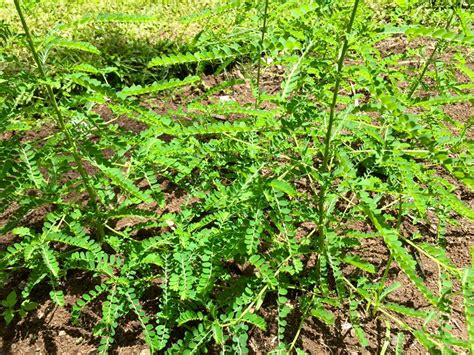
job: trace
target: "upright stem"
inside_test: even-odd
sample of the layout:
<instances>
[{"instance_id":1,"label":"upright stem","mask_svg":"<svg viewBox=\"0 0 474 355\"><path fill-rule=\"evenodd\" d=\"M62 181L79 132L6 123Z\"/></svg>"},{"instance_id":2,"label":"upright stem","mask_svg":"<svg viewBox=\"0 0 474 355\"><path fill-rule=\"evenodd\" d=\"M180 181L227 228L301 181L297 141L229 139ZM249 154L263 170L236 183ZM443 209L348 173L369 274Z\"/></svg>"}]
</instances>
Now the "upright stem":
<instances>
[{"instance_id":1,"label":"upright stem","mask_svg":"<svg viewBox=\"0 0 474 355\"><path fill-rule=\"evenodd\" d=\"M394 259L394 256L392 252L390 252L389 260L388 261L381 280L380 281L376 296L375 309L377 309L379 305L380 299L380 297L385 286L386 281L388 277L390 269ZM400 195L398 210L397 222L396 224L397 234L400 235L401 229L402 218L403 206L403 197L402 192L401 190Z\"/></svg>"},{"instance_id":2,"label":"upright stem","mask_svg":"<svg viewBox=\"0 0 474 355\"><path fill-rule=\"evenodd\" d=\"M267 24L267 18L268 6L269 0L265 0L264 11L263 25L261 31L261 37L259 45L259 55L257 73L257 88L258 92L255 107L256 105L256 109L260 103L260 86L261 68L262 56L263 44L265 36Z\"/></svg>"},{"instance_id":3,"label":"upright stem","mask_svg":"<svg viewBox=\"0 0 474 355\"><path fill-rule=\"evenodd\" d=\"M411 99L416 90L421 82L429 66L432 62L443 41L437 41L435 47L431 53L424 66L420 74L417 79L411 87L409 92L407 96L408 99ZM453 9L453 11L447 23L445 28L448 29L454 17L455 13L455 9Z\"/></svg>"},{"instance_id":4,"label":"upright stem","mask_svg":"<svg viewBox=\"0 0 474 355\"><path fill-rule=\"evenodd\" d=\"M322 182L319 195L319 239L318 244L321 248L324 239L323 235L325 214L324 207L325 197L328 183L326 175L329 171L329 163L331 148L331 139L333 127L335 119L335 113L339 89L340 88L342 68L343 68L345 58L348 48L348 37L351 32L358 6L360 0L355 0L352 10L351 16L346 31L342 47L338 57L336 79L333 94L330 110L329 120L325 138L325 144L322 167L322 174L323 172Z\"/></svg>"},{"instance_id":5,"label":"upright stem","mask_svg":"<svg viewBox=\"0 0 474 355\"><path fill-rule=\"evenodd\" d=\"M68 144L72 151L73 158L76 164L84 185L87 191L95 211L98 216L101 214L98 205L98 197L94 189L91 185L86 172L82 163L81 157L76 143L65 123L64 119L57 102L52 88L47 79L48 79L42 63L35 48L33 40L20 5L19 0L14 0L15 6L25 32L27 41L35 62L36 63L41 76L44 81L48 96L50 102L56 115L56 120L57 124L65 136ZM100 221L97 226L99 237L102 240L104 236L104 231L102 223Z\"/></svg>"},{"instance_id":6,"label":"upright stem","mask_svg":"<svg viewBox=\"0 0 474 355\"><path fill-rule=\"evenodd\" d=\"M305 322L310 311L311 311L316 294L314 292L309 303L300 319L301 319L294 337L292 341L289 346L287 354L288 353L289 354L293 353L293 350L299 337L302 330Z\"/></svg>"},{"instance_id":7,"label":"upright stem","mask_svg":"<svg viewBox=\"0 0 474 355\"><path fill-rule=\"evenodd\" d=\"M352 30L352 28L359 2L359 0L355 0L352 11L350 20L344 37L343 46L341 50L337 64L337 68L336 79L330 111L330 115L325 139L325 146L323 162L323 171L326 172L328 171L328 164L330 153L330 147L332 131L335 118L335 111L341 79L341 74L344 63L345 58L348 48L348 37Z\"/></svg>"}]
</instances>

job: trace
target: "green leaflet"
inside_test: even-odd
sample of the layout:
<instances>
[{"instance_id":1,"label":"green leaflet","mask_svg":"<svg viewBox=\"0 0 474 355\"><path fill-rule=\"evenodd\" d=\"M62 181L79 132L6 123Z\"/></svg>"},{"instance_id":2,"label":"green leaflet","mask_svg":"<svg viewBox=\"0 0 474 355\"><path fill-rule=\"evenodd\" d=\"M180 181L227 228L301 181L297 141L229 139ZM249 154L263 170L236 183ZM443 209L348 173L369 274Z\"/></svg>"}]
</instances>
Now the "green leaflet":
<instances>
[{"instance_id":1,"label":"green leaflet","mask_svg":"<svg viewBox=\"0 0 474 355\"><path fill-rule=\"evenodd\" d=\"M370 273L376 273L375 266L368 262L360 258L359 256L355 255L344 255L342 259L343 261L361 269Z\"/></svg>"},{"instance_id":2,"label":"green leaflet","mask_svg":"<svg viewBox=\"0 0 474 355\"><path fill-rule=\"evenodd\" d=\"M169 328L162 324L158 324L155 329L157 341L159 342L156 345L156 350L161 350L166 347L167 344L170 336L170 332Z\"/></svg>"},{"instance_id":3,"label":"green leaflet","mask_svg":"<svg viewBox=\"0 0 474 355\"><path fill-rule=\"evenodd\" d=\"M423 100L417 101L412 105L415 106L430 107L438 105L453 104L451 103L466 102L473 101L474 99L474 95L461 95L457 96L442 96L430 98L426 100Z\"/></svg>"},{"instance_id":4,"label":"green leaflet","mask_svg":"<svg viewBox=\"0 0 474 355\"><path fill-rule=\"evenodd\" d=\"M283 342L285 337L285 332L287 324L287 317L290 313L292 309L289 302L289 299L286 297L288 293L287 289L279 286L278 293L278 333L278 338L279 342Z\"/></svg>"},{"instance_id":5,"label":"green leaflet","mask_svg":"<svg viewBox=\"0 0 474 355\"><path fill-rule=\"evenodd\" d=\"M243 322L247 322L257 327L262 330L266 330L266 323L263 317L260 316L254 313L246 312L242 318Z\"/></svg>"},{"instance_id":6,"label":"green leaflet","mask_svg":"<svg viewBox=\"0 0 474 355\"><path fill-rule=\"evenodd\" d=\"M392 303L386 303L385 302L384 307L388 309L396 312L410 317L414 317L423 319L427 319L429 315L429 312L421 311L423 310L418 310L401 305Z\"/></svg>"},{"instance_id":7,"label":"green leaflet","mask_svg":"<svg viewBox=\"0 0 474 355\"><path fill-rule=\"evenodd\" d=\"M67 245L79 247L92 252L101 252L101 246L86 236L77 236L79 235L71 236L65 235L61 233L57 232L52 232L47 235L45 239L46 241L50 241L62 243Z\"/></svg>"},{"instance_id":8,"label":"green leaflet","mask_svg":"<svg viewBox=\"0 0 474 355\"><path fill-rule=\"evenodd\" d=\"M418 341L427 349L434 351L437 347L435 343L432 340L429 334L422 330L415 330L413 333Z\"/></svg>"},{"instance_id":9,"label":"green leaflet","mask_svg":"<svg viewBox=\"0 0 474 355\"><path fill-rule=\"evenodd\" d=\"M26 143L21 149L21 157L27 168L30 178L33 182L36 188L40 189L45 186L46 182L38 167L35 154L32 146Z\"/></svg>"},{"instance_id":10,"label":"green leaflet","mask_svg":"<svg viewBox=\"0 0 474 355\"><path fill-rule=\"evenodd\" d=\"M135 294L133 289L128 289L126 295L126 296L134 313L136 314L144 333L145 341L149 346L151 354L159 347L159 340L156 333L153 328L153 326L149 323L150 319L146 315L139 302Z\"/></svg>"},{"instance_id":11,"label":"green leaflet","mask_svg":"<svg viewBox=\"0 0 474 355\"><path fill-rule=\"evenodd\" d=\"M102 294L108 289L108 285L104 283L100 285L96 285L94 289L85 294L79 299L75 303L72 307L71 318L73 322L77 322L81 312L84 308Z\"/></svg>"},{"instance_id":12,"label":"green leaflet","mask_svg":"<svg viewBox=\"0 0 474 355\"><path fill-rule=\"evenodd\" d=\"M163 265L163 261L160 255L156 253L151 253L147 255L142 259L143 264L144 263L149 264L153 264L158 266L162 266Z\"/></svg>"},{"instance_id":13,"label":"green leaflet","mask_svg":"<svg viewBox=\"0 0 474 355\"><path fill-rule=\"evenodd\" d=\"M174 129L167 128L163 128L162 131L167 134L172 135L179 136L194 135L215 134L234 133L253 132L268 129L275 129L277 125L276 122L274 127L271 123L267 125L266 123L258 124L247 123L244 121L238 121L234 123L227 122L202 125L196 125L187 127L173 128Z\"/></svg>"},{"instance_id":14,"label":"green leaflet","mask_svg":"<svg viewBox=\"0 0 474 355\"><path fill-rule=\"evenodd\" d=\"M258 255L252 255L254 256L250 257L249 262L256 267L259 272L260 272L263 279L271 285L274 286L278 285L278 282L275 277L273 272L270 267L263 258Z\"/></svg>"},{"instance_id":15,"label":"green leaflet","mask_svg":"<svg viewBox=\"0 0 474 355\"><path fill-rule=\"evenodd\" d=\"M71 69L75 72L83 72L95 74L106 73L114 72L117 71L117 67L112 67L98 68L90 64L86 63L82 63L75 65Z\"/></svg>"},{"instance_id":16,"label":"green leaflet","mask_svg":"<svg viewBox=\"0 0 474 355\"><path fill-rule=\"evenodd\" d=\"M397 336L397 340L395 350L395 354L398 355L402 355L404 352L404 347L405 337L403 333L399 333Z\"/></svg>"},{"instance_id":17,"label":"green leaflet","mask_svg":"<svg viewBox=\"0 0 474 355\"><path fill-rule=\"evenodd\" d=\"M316 305L311 310L311 315L321 320L325 323L329 325L334 325L335 323L335 318L332 312L330 312L325 309L320 305Z\"/></svg>"},{"instance_id":18,"label":"green leaflet","mask_svg":"<svg viewBox=\"0 0 474 355\"><path fill-rule=\"evenodd\" d=\"M369 342L367 338L366 334L360 325L356 324L353 325L357 337L360 344L363 348L365 348L369 346Z\"/></svg>"},{"instance_id":19,"label":"green leaflet","mask_svg":"<svg viewBox=\"0 0 474 355\"><path fill-rule=\"evenodd\" d=\"M219 324L213 323L212 327L214 339L217 344L224 344L224 338L223 329Z\"/></svg>"},{"instance_id":20,"label":"green leaflet","mask_svg":"<svg viewBox=\"0 0 474 355\"><path fill-rule=\"evenodd\" d=\"M457 268L448 257L445 250L438 246L427 243L422 243L417 245L425 252L432 257L438 261L438 263L448 270L452 272L455 276L459 276L459 271Z\"/></svg>"},{"instance_id":21,"label":"green leaflet","mask_svg":"<svg viewBox=\"0 0 474 355\"><path fill-rule=\"evenodd\" d=\"M422 279L417 275L416 266L416 262L413 258L403 246L401 242L396 234L385 229L382 233L385 242L387 246L393 254L395 259L401 268L420 291L432 304L437 305L437 299L427 287L424 283Z\"/></svg>"},{"instance_id":22,"label":"green leaflet","mask_svg":"<svg viewBox=\"0 0 474 355\"><path fill-rule=\"evenodd\" d=\"M159 115L152 111L153 110L148 110L144 108L139 107L135 107L131 108L120 104L115 104L109 103L108 105L117 115L124 114L131 119L139 121L151 126L163 127L168 122L169 118L166 116Z\"/></svg>"},{"instance_id":23,"label":"green leaflet","mask_svg":"<svg viewBox=\"0 0 474 355\"><path fill-rule=\"evenodd\" d=\"M448 41L453 42L458 42L470 46L474 45L474 36L467 36L461 33L457 33L440 28L432 27L414 26L392 27L389 26L384 29L384 33L404 33L408 35L419 36L426 36L440 40Z\"/></svg>"},{"instance_id":24,"label":"green leaflet","mask_svg":"<svg viewBox=\"0 0 474 355\"><path fill-rule=\"evenodd\" d=\"M398 289L402 286L401 283L397 282L393 282L393 283L386 287L380 294L379 300L381 301L387 296L394 291Z\"/></svg>"},{"instance_id":25,"label":"green leaflet","mask_svg":"<svg viewBox=\"0 0 474 355\"><path fill-rule=\"evenodd\" d=\"M195 22L213 16L220 15L228 11L239 7L243 5L243 2L239 0L230 0L222 5L220 4L211 8L207 8L198 12L192 14L188 16L184 16L180 18L181 22L186 24Z\"/></svg>"},{"instance_id":26,"label":"green leaflet","mask_svg":"<svg viewBox=\"0 0 474 355\"><path fill-rule=\"evenodd\" d=\"M469 219L474 222L474 210L469 207L462 201L458 199L455 195L448 193L443 196L447 201L448 201L450 206L454 211L460 215Z\"/></svg>"},{"instance_id":27,"label":"green leaflet","mask_svg":"<svg viewBox=\"0 0 474 355\"><path fill-rule=\"evenodd\" d=\"M24 236L31 236L32 234L32 230L31 232L30 228L22 227L18 227L12 230L12 232L13 234L24 237Z\"/></svg>"},{"instance_id":28,"label":"green leaflet","mask_svg":"<svg viewBox=\"0 0 474 355\"><path fill-rule=\"evenodd\" d=\"M247 107L242 107L241 105L233 104L227 103L229 104L208 104L210 105L194 104L189 106L189 110L195 111L208 112L212 114L221 114L225 115L236 114L241 114L247 116L262 117L260 118L274 117L282 113L281 109L266 110L254 109Z\"/></svg>"},{"instance_id":29,"label":"green leaflet","mask_svg":"<svg viewBox=\"0 0 474 355\"><path fill-rule=\"evenodd\" d=\"M17 295L15 291L11 291L7 296L5 300L1 301L1 305L5 307L9 307L10 308L14 306L17 302Z\"/></svg>"},{"instance_id":30,"label":"green leaflet","mask_svg":"<svg viewBox=\"0 0 474 355\"><path fill-rule=\"evenodd\" d=\"M201 258L201 266L202 268L201 275L198 281L198 285L197 292L201 294L209 290L212 286L214 267L212 258L213 256L213 251L206 251Z\"/></svg>"},{"instance_id":31,"label":"green leaflet","mask_svg":"<svg viewBox=\"0 0 474 355\"><path fill-rule=\"evenodd\" d=\"M51 300L57 305L61 307L65 306L64 305L64 294L62 290L60 290L56 291L54 290L50 292L50 294Z\"/></svg>"},{"instance_id":32,"label":"green leaflet","mask_svg":"<svg viewBox=\"0 0 474 355\"><path fill-rule=\"evenodd\" d=\"M337 243L338 237L332 232L327 233L327 237L329 240L326 256L329 264L334 278L338 295L341 300L346 297L346 289L343 280L343 273L341 269L341 261L343 261L339 246Z\"/></svg>"},{"instance_id":33,"label":"green leaflet","mask_svg":"<svg viewBox=\"0 0 474 355\"><path fill-rule=\"evenodd\" d=\"M166 56L156 57L151 60L148 64L148 68L159 66L167 66L181 64L185 64L199 62L203 62L219 60L223 60L235 57L240 55L239 48L229 47L222 47L211 51L201 52L192 53L188 52L184 54L174 54Z\"/></svg>"},{"instance_id":34,"label":"green leaflet","mask_svg":"<svg viewBox=\"0 0 474 355\"><path fill-rule=\"evenodd\" d=\"M135 23L140 23L156 21L158 18L157 16L153 16L137 14L113 13L101 13L95 14L87 15L75 22L74 25L81 24L99 22L112 22Z\"/></svg>"},{"instance_id":35,"label":"green leaflet","mask_svg":"<svg viewBox=\"0 0 474 355\"><path fill-rule=\"evenodd\" d=\"M60 47L87 52L99 55L101 54L100 50L91 44L86 42L80 41L76 41L68 39L56 37L57 38L55 38L49 42L49 45L53 47Z\"/></svg>"},{"instance_id":36,"label":"green leaflet","mask_svg":"<svg viewBox=\"0 0 474 355\"><path fill-rule=\"evenodd\" d=\"M204 315L200 312L196 312L189 310L182 312L177 320L178 325L181 326L189 322L198 320L202 320L204 319Z\"/></svg>"},{"instance_id":37,"label":"green leaflet","mask_svg":"<svg viewBox=\"0 0 474 355\"><path fill-rule=\"evenodd\" d=\"M119 313L119 306L117 303L119 300L116 293L116 288L114 287L112 291L108 296L106 301L102 303L102 318L99 324L99 327L96 328L96 333L101 334L101 339L100 344L98 349L100 354L107 354L109 349L114 341L115 330L118 325L117 320Z\"/></svg>"},{"instance_id":38,"label":"green leaflet","mask_svg":"<svg viewBox=\"0 0 474 355\"><path fill-rule=\"evenodd\" d=\"M196 295L195 284L197 280L196 276L193 272L193 266L191 262L191 256L187 253L181 254L177 253L174 255L176 268L174 273L170 275L169 281L169 285L170 289L177 292L181 300L194 299Z\"/></svg>"},{"instance_id":39,"label":"green leaflet","mask_svg":"<svg viewBox=\"0 0 474 355\"><path fill-rule=\"evenodd\" d=\"M155 82L148 86L143 87L139 85L136 86L126 87L116 94L121 98L125 98L129 96L135 96L152 93L175 88L191 84L196 82L201 79L197 76L190 76L182 80L176 79L172 79L168 81L164 80L163 81Z\"/></svg>"},{"instance_id":40,"label":"green leaflet","mask_svg":"<svg viewBox=\"0 0 474 355\"><path fill-rule=\"evenodd\" d=\"M258 246L261 242L261 235L263 231L263 227L261 225L263 218L263 214L261 210L256 210L254 217L246 231L245 242L247 253L251 255L255 254L258 248Z\"/></svg>"},{"instance_id":41,"label":"green leaflet","mask_svg":"<svg viewBox=\"0 0 474 355\"><path fill-rule=\"evenodd\" d=\"M88 270L95 272L101 273L110 277L114 277L114 267L120 267L120 263L112 259L113 255L109 257L106 253L92 253L88 251L86 252L76 252L72 254L68 259L68 261L71 266L76 266Z\"/></svg>"},{"instance_id":42,"label":"green leaflet","mask_svg":"<svg viewBox=\"0 0 474 355\"><path fill-rule=\"evenodd\" d=\"M148 194L141 191L133 182L123 175L121 171L117 168L111 168L100 164L95 165L100 169L102 173L110 179L112 183L120 187L124 191L146 203L152 202L153 200Z\"/></svg>"},{"instance_id":43,"label":"green leaflet","mask_svg":"<svg viewBox=\"0 0 474 355\"><path fill-rule=\"evenodd\" d=\"M283 100L287 98L289 94L296 90L300 84L301 78L301 68L304 58L308 53L312 46L315 43L311 41L306 48L302 54L298 59L298 61L294 64L289 72L289 74L284 83L282 83L282 88L281 99Z\"/></svg>"},{"instance_id":44,"label":"green leaflet","mask_svg":"<svg viewBox=\"0 0 474 355\"><path fill-rule=\"evenodd\" d=\"M53 251L43 244L40 249L44 264L50 272L55 278L58 278L59 274L59 265L55 255Z\"/></svg>"},{"instance_id":45,"label":"green leaflet","mask_svg":"<svg viewBox=\"0 0 474 355\"><path fill-rule=\"evenodd\" d=\"M380 221L378 216L375 216L369 208L364 208L366 213L379 232L382 236L388 248L391 252L400 267L419 290L425 297L429 301L436 306L438 301L437 299L424 283L422 279L417 275L416 262L414 259L402 245L402 243L399 239L396 231L388 228Z\"/></svg>"},{"instance_id":46,"label":"green leaflet","mask_svg":"<svg viewBox=\"0 0 474 355\"><path fill-rule=\"evenodd\" d=\"M368 345L369 347L369 342L363 329L361 328L360 323L361 316L357 310L358 306L359 306L359 302L351 295L349 302L349 317L351 324L354 329L360 345L365 349Z\"/></svg>"},{"instance_id":47,"label":"green leaflet","mask_svg":"<svg viewBox=\"0 0 474 355\"><path fill-rule=\"evenodd\" d=\"M70 80L75 83L92 91L100 95L109 96L114 96L114 93L109 86L105 85L96 79L91 78L85 74L80 72L76 72L65 76Z\"/></svg>"},{"instance_id":48,"label":"green leaflet","mask_svg":"<svg viewBox=\"0 0 474 355\"><path fill-rule=\"evenodd\" d=\"M297 193L296 189L289 183L283 180L277 179L275 179L270 182L270 186L279 191L283 192L292 197L296 197Z\"/></svg>"}]
</instances>

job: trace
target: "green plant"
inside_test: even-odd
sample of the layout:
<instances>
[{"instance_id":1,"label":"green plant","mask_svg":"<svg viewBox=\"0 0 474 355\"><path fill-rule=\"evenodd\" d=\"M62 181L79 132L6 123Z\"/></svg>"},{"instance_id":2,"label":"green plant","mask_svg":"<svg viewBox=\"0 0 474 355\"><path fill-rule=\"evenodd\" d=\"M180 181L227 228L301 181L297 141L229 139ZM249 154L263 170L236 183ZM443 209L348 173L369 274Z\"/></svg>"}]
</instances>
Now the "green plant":
<instances>
[{"instance_id":1,"label":"green plant","mask_svg":"<svg viewBox=\"0 0 474 355\"><path fill-rule=\"evenodd\" d=\"M264 5L263 18L263 22L261 30L261 37L259 45L260 52L262 51L264 39L265 39L265 34L267 25L268 11L268 7L269 1L265 0ZM258 58L257 69L257 79L256 79L258 94L256 104L255 106L258 107L260 99L260 85L261 73L262 59L262 55L260 54Z\"/></svg>"},{"instance_id":2,"label":"green plant","mask_svg":"<svg viewBox=\"0 0 474 355\"><path fill-rule=\"evenodd\" d=\"M32 67L18 68L27 55L10 46L19 36L6 31L7 48L0 53L8 61L6 68L12 80L0 80L0 91L6 95L0 107L6 118L1 124L0 167L1 234L9 240L0 254L1 306L4 319L13 324L37 305L35 291L45 289L56 307L70 307L72 323L81 328L88 310L98 315L92 331L101 354L115 351L118 330L133 319L151 353L250 352L251 338L257 332L276 339L272 351L279 353L303 352L300 341L306 326L352 329L362 350L403 353L413 340L431 352L453 353L472 350L472 265L459 264L447 247L452 228L466 220L474 220L473 211L455 192L472 189L472 144L468 134L473 122L453 120L445 111L449 104L472 103L471 84L458 82L459 71L473 78L463 46L472 45L471 16L462 9L448 10L394 5L378 23L372 17L379 5L356 0L349 6L343 1L265 1L263 9L248 1L229 1L180 19L182 24L204 23L191 42L159 50L152 48L127 60L143 72L135 77L118 56L115 64L105 60L110 50L86 41L62 36L61 30L85 24L97 29L104 24L151 24L157 16L116 13L84 16L46 35L30 33L18 0L14 0L29 48L41 78L37 78ZM71 275L84 275L90 289L70 305L66 297ZM452 335L452 317L459 317L453 304L462 294L468 339ZM384 46L400 35L419 39L419 45L393 53ZM442 41L435 53L452 52L452 63L426 50L427 37ZM416 295L418 304L403 302L398 295L401 291ZM370 330L370 321L380 321L379 345ZM428 58L417 76L413 67L419 57ZM449 28L439 28L437 21L449 12ZM49 102L39 100L45 87ZM219 17L216 25L209 19Z\"/></svg>"},{"instance_id":3,"label":"green plant","mask_svg":"<svg viewBox=\"0 0 474 355\"><path fill-rule=\"evenodd\" d=\"M71 152L84 185L88 193L96 215L99 221L96 225L100 238L103 238L104 234L101 218L101 213L99 209L97 196L96 192L89 182L89 179L83 164L81 155L72 134L67 126L59 107L51 85L50 85L41 61L36 50L35 46L23 13L21 7L19 0L15 0L14 3L24 30L28 44L41 77L44 81L47 94L56 115L56 123L64 135Z\"/></svg>"},{"instance_id":4,"label":"green plant","mask_svg":"<svg viewBox=\"0 0 474 355\"><path fill-rule=\"evenodd\" d=\"M337 69L329 115L324 142L323 159L321 169L321 178L323 179L320 183L320 187L318 207L319 211L318 229L319 229L317 245L321 255L326 254L325 227L326 221L325 214L327 211L325 206L326 194L326 190L328 185L332 179L330 173L329 161L331 157L331 142L333 131L333 127L335 119L335 113L341 80L341 74L347 50L348 50L348 37L350 36L352 29L359 2L359 0L355 0L346 32L344 36L343 44L340 50L337 61Z\"/></svg>"}]
</instances>

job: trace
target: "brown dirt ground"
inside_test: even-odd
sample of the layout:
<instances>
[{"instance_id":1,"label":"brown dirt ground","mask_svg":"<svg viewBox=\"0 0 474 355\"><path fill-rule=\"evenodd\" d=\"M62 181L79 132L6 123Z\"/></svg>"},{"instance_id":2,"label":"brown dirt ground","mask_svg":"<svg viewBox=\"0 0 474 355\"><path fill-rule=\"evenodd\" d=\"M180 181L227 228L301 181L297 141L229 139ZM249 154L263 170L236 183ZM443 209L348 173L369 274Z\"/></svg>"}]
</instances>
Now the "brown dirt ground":
<instances>
[{"instance_id":1,"label":"brown dirt ground","mask_svg":"<svg viewBox=\"0 0 474 355\"><path fill-rule=\"evenodd\" d=\"M95 284L87 274L70 274L65 285L65 308L55 307L49 299L47 291L37 287L33 296L41 305L18 322L8 327L0 324L0 354L93 354L97 348L97 339L92 336L92 329L98 317L92 308L81 317L82 326L73 325L70 320L70 309L79 296ZM390 336L386 337L386 326L380 319L366 314L362 315L361 326L366 330L370 346L362 352L345 310L336 310L336 327L329 327L310 316L305 323L296 345L311 354L379 353L385 341L393 345L398 331L403 331L392 325ZM448 256L459 268L470 265L470 247L474 246L474 224L460 220L460 226L449 228L446 238ZM249 343L253 353L262 354L272 350L277 345L275 320L277 312L274 300L267 299L260 312L268 320L268 331L253 329L250 334ZM149 354L138 325L135 319L126 319L119 327L113 352L119 354ZM397 290L389 297L393 301L422 309L430 308L428 304L398 267L394 263L389 273L389 282L400 282L404 287ZM203 87L183 90L180 94L164 100L151 99L143 104L161 113L171 109L175 109L203 93L205 88L215 85L224 78L208 76L203 79ZM388 258L388 251L379 238L363 240L359 255L376 266L379 271L374 277L374 281L381 277ZM254 99L248 83L243 83L214 94L207 99L208 103L216 102L224 96L234 98L241 104L252 103ZM165 193L166 206L164 210L156 206L145 206L159 213L165 211L176 211L182 203L191 203L183 193L164 181L162 186ZM450 321L453 327L453 335L467 339L462 308L462 298L457 295L454 299L455 312ZM437 265L422 255L419 260L430 289L437 293L439 279ZM474 115L473 105L463 103L445 106L446 113L458 121L464 122ZM403 52L408 46L421 45L410 43L401 37L379 45L379 49L386 55ZM281 71L275 79L275 73L266 73L263 77L263 86L271 94L278 90L281 79ZM404 351L408 354L425 354L424 348L407 332ZM300 322L299 311L296 307L288 318L287 339L291 341ZM415 229L424 230L428 239L434 238L432 230L436 224L424 226L414 226L405 220L402 230L407 236ZM144 130L144 125L120 116L117 121L120 126L133 132ZM459 186L457 193L470 207L474 209L474 195ZM29 221L41 222L48 210L38 210L28 217ZM96 111L107 120L114 117L106 106L98 106ZM115 226L118 230L142 221L134 220L121 220ZM406 322L416 328L422 321L407 317ZM363 232L371 229L366 224L360 222L354 227ZM0 243L4 246L12 242L9 235L2 237ZM233 72L236 79L244 77L238 72ZM353 271L349 266L344 272L349 273ZM24 279L24 275L18 275L18 281ZM11 213L11 208L6 213Z\"/></svg>"}]
</instances>

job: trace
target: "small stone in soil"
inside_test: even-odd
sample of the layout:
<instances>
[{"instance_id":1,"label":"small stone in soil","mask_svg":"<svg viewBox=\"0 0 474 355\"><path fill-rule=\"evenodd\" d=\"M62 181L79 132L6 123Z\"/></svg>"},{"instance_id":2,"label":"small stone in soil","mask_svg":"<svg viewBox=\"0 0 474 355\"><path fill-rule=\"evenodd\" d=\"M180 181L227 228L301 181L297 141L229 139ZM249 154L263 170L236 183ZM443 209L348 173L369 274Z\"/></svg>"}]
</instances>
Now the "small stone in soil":
<instances>
[{"instance_id":1,"label":"small stone in soil","mask_svg":"<svg viewBox=\"0 0 474 355\"><path fill-rule=\"evenodd\" d=\"M341 324L341 326L342 330L346 331L352 328L352 324L348 322L345 322Z\"/></svg>"}]
</instances>

